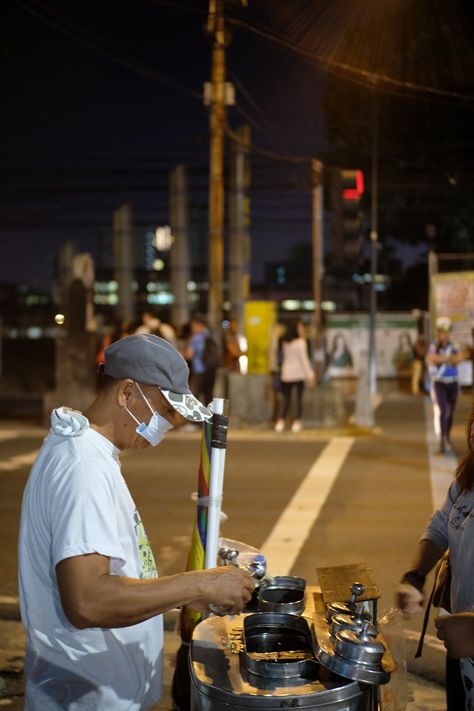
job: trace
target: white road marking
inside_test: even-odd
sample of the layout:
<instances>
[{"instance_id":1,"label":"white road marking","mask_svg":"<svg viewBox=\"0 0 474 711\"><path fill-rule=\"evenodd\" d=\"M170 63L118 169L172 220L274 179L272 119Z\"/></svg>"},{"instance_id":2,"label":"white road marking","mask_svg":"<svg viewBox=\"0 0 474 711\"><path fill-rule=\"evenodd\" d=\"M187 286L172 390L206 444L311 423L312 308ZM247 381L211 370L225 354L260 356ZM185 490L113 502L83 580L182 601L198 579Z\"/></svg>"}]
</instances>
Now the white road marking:
<instances>
[{"instance_id":1,"label":"white road marking","mask_svg":"<svg viewBox=\"0 0 474 711\"><path fill-rule=\"evenodd\" d=\"M439 443L434 431L433 412L433 404L427 397L424 402L426 439L428 452L431 482L433 510L439 509L445 501L448 489L452 481L457 464L457 459L454 453L438 455L437 450Z\"/></svg>"},{"instance_id":2,"label":"white road marking","mask_svg":"<svg viewBox=\"0 0 474 711\"><path fill-rule=\"evenodd\" d=\"M0 461L0 471L13 471L20 468L21 466L30 465L34 462L39 450L36 449L32 451L24 454L13 456L8 459L4 461Z\"/></svg>"},{"instance_id":3,"label":"white road marking","mask_svg":"<svg viewBox=\"0 0 474 711\"><path fill-rule=\"evenodd\" d=\"M272 531L262 546L262 552L266 556L269 572L278 571L278 575L288 575L305 543L336 480L340 470L355 440L353 437L334 437L326 446L313 464L286 508L281 514Z\"/></svg>"}]
</instances>

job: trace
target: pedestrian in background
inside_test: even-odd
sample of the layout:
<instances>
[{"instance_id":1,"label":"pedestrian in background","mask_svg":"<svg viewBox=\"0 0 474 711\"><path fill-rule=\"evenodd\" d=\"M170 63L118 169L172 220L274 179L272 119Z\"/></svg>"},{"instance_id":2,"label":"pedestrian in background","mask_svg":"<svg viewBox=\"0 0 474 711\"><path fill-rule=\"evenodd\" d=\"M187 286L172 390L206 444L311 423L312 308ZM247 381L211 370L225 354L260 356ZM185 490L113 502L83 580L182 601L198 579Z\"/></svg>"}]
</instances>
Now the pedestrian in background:
<instances>
[{"instance_id":1,"label":"pedestrian in background","mask_svg":"<svg viewBox=\"0 0 474 711\"><path fill-rule=\"evenodd\" d=\"M434 621L438 631L437 636L444 641L447 650L446 675L447 711L471 711L474 707L474 609L474 577L472 573L474 566L474 408L470 416L467 429L467 449L457 468L454 481L449 488L446 500L442 508L434 513L417 547L411 569L405 573L398 588L397 603L401 610L410 616L421 612L424 599L424 585L426 577L448 548L451 568L450 609L452 614L440 616Z\"/></svg>"},{"instance_id":2,"label":"pedestrian in background","mask_svg":"<svg viewBox=\"0 0 474 711\"><path fill-rule=\"evenodd\" d=\"M221 361L216 344L209 329L205 318L199 314L194 314L191 319L191 336L184 352L184 356L191 364L190 388L194 396L199 399L200 397L207 406L212 401L217 368L221 365Z\"/></svg>"},{"instance_id":3,"label":"pedestrian in background","mask_svg":"<svg viewBox=\"0 0 474 711\"><path fill-rule=\"evenodd\" d=\"M133 333L137 335L144 334L150 334L157 335L163 338L173 345L176 349L177 343L176 334L174 328L169 324L164 322L159 318L150 310L146 310L142 312L140 320L136 325Z\"/></svg>"},{"instance_id":4,"label":"pedestrian in background","mask_svg":"<svg viewBox=\"0 0 474 711\"><path fill-rule=\"evenodd\" d=\"M409 377L411 380L414 354L410 334L405 331L399 334L398 344L392 356L392 363L396 372L399 388L402 392L407 389Z\"/></svg>"},{"instance_id":5,"label":"pedestrian in background","mask_svg":"<svg viewBox=\"0 0 474 711\"><path fill-rule=\"evenodd\" d=\"M239 325L237 319L231 319L226 329L224 330L222 339L223 345L223 364L228 372L241 373L240 361L240 357L246 353L241 348L239 336Z\"/></svg>"},{"instance_id":6,"label":"pedestrian in background","mask_svg":"<svg viewBox=\"0 0 474 711\"><path fill-rule=\"evenodd\" d=\"M422 388L424 391L424 372L426 353L426 343L423 334L419 334L413 346L413 357L412 376L411 389L413 395L418 395L420 392L420 383L422 384Z\"/></svg>"},{"instance_id":7,"label":"pedestrian in background","mask_svg":"<svg viewBox=\"0 0 474 711\"><path fill-rule=\"evenodd\" d=\"M272 328L270 336L270 340L268 354L271 393L272 413L272 423L275 424L278 418L280 407L281 385L282 346L281 339L285 331L285 327L280 323L275 323Z\"/></svg>"},{"instance_id":8,"label":"pedestrian in background","mask_svg":"<svg viewBox=\"0 0 474 711\"><path fill-rule=\"evenodd\" d=\"M296 397L296 415L291 427L292 432L299 432L303 429L302 418L302 402L305 383L314 384L315 375L308 356L307 342L304 336L304 327L301 321L293 321L288 324L281 340L282 363L280 376L283 399L278 419L275 426L275 432L283 432L290 408L293 391Z\"/></svg>"},{"instance_id":9,"label":"pedestrian in background","mask_svg":"<svg viewBox=\"0 0 474 711\"><path fill-rule=\"evenodd\" d=\"M435 432L439 438L439 454L452 451L452 444L450 438L454 412L458 394L459 384L458 364L465 358L464 352L450 340L452 326L450 318L445 317L439 317L436 322L437 339L429 347L427 357L431 382L430 389L430 395L434 406Z\"/></svg>"}]
</instances>

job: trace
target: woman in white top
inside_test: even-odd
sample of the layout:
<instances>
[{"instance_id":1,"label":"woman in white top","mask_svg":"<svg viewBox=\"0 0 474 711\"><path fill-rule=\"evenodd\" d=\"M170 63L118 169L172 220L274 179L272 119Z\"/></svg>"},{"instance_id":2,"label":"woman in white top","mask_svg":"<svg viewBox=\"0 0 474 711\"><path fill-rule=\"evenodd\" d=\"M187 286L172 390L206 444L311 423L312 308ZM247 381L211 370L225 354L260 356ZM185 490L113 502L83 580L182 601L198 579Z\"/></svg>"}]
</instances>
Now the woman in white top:
<instances>
[{"instance_id":1,"label":"woman in white top","mask_svg":"<svg viewBox=\"0 0 474 711\"><path fill-rule=\"evenodd\" d=\"M281 343L282 354L281 381L283 400L279 418L275 426L275 431L282 432L285 427L285 421L289 412L293 389L296 393L296 416L290 429L294 432L300 432L302 428L302 401L305 382L314 385L314 372L309 359L303 324L299 321L295 321L288 324Z\"/></svg>"}]
</instances>

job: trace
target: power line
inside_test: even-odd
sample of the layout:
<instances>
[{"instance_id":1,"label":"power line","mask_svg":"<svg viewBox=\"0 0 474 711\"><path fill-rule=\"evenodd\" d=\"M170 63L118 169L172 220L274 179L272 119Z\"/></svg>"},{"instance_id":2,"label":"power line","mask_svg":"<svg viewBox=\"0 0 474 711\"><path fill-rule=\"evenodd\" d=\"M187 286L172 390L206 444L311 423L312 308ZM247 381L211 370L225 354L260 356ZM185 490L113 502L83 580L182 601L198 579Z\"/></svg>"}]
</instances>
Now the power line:
<instances>
[{"instance_id":1,"label":"power line","mask_svg":"<svg viewBox=\"0 0 474 711\"><path fill-rule=\"evenodd\" d=\"M36 6L24 0L13 0L14 3L55 30L78 43L139 74L155 82L168 85L202 101L202 93L193 90L170 77L153 69L140 60L122 53L111 45L104 42L98 37L76 23L72 22L45 4L36 0ZM51 15L49 17L45 12Z\"/></svg>"},{"instance_id":2,"label":"power line","mask_svg":"<svg viewBox=\"0 0 474 711\"><path fill-rule=\"evenodd\" d=\"M160 5L166 7L193 14L199 15L202 17L207 15L206 11L195 8L185 5L180 2L178 3L171 0L151 0L152 4Z\"/></svg>"},{"instance_id":3,"label":"power line","mask_svg":"<svg viewBox=\"0 0 474 711\"><path fill-rule=\"evenodd\" d=\"M269 131L272 142L276 145L281 147L284 143L278 135L272 124L268 119L263 111L252 95L235 74L235 72L229 71L229 75L240 91L250 104L257 112ZM242 113L242 109L238 103L236 103L236 109ZM264 132L264 130L259 125L257 130ZM247 117L247 121L251 122ZM268 132L264 135L268 135Z\"/></svg>"},{"instance_id":4,"label":"power line","mask_svg":"<svg viewBox=\"0 0 474 711\"><path fill-rule=\"evenodd\" d=\"M270 158L277 161L296 163L307 163L315 158L312 156L301 156L284 154L278 153L265 149L256 146L252 143L250 147L251 151L263 156ZM241 137L228 126L226 128L226 135L234 142L241 145L247 145L242 141Z\"/></svg>"},{"instance_id":5,"label":"power line","mask_svg":"<svg viewBox=\"0 0 474 711\"><path fill-rule=\"evenodd\" d=\"M271 30L261 27L239 18L228 18L228 23L245 29L299 56L313 64L320 66L353 82L366 87L368 85L376 89L384 89L390 93L399 95L401 90L424 94L428 97L435 99L455 99L469 101L474 100L474 94L467 94L460 92L445 90L415 82L399 80L386 74L381 74L355 67L348 63L341 62L315 53Z\"/></svg>"}]
</instances>

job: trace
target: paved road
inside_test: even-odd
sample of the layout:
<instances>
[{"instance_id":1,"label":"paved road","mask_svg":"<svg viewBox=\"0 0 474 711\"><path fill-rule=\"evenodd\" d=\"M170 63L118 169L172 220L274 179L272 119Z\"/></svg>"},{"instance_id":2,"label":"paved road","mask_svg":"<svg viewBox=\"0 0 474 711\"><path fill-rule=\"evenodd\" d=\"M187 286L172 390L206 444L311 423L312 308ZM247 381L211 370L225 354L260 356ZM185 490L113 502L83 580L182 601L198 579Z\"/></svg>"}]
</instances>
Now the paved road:
<instances>
[{"instance_id":1,"label":"paved road","mask_svg":"<svg viewBox=\"0 0 474 711\"><path fill-rule=\"evenodd\" d=\"M378 611L381 615L392 607L395 588L401 572L409 565L413 547L433 509L433 496L448 486L456 461L431 457L427 436L425 400L393 393L384 398L377 409L377 427L371 435L353 431L304 431L298 434L243 430L231 431L227 450L223 508L229 518L222 528L222 535L265 549L272 574L292 573L316 584L316 567L363 562L370 564L382 593ZM122 468L139 509L162 574L174 573L184 568L195 510L190 494L196 489L199 454L199 434L180 431L171 433L158 449L123 454ZM3 541L0 562L0 608L7 609L12 596L17 596L16 549L21 495L32 459L46 433L42 428L4 421L0 423L0 533ZM11 645L9 660L1 660L0 669L20 670L22 639L15 621L0 624L0 648ZM465 424L472 397L469 393L460 399L453 436L457 450L462 451ZM433 658L429 651L415 670L442 682L439 647ZM409 642L413 647L420 620L406 625ZM10 688L21 693L20 677L3 674ZM433 704L442 704L438 687L427 685L425 694L436 694ZM443 709L438 705L416 701L418 709ZM176 640L171 630L167 636L171 652Z\"/></svg>"}]
</instances>

